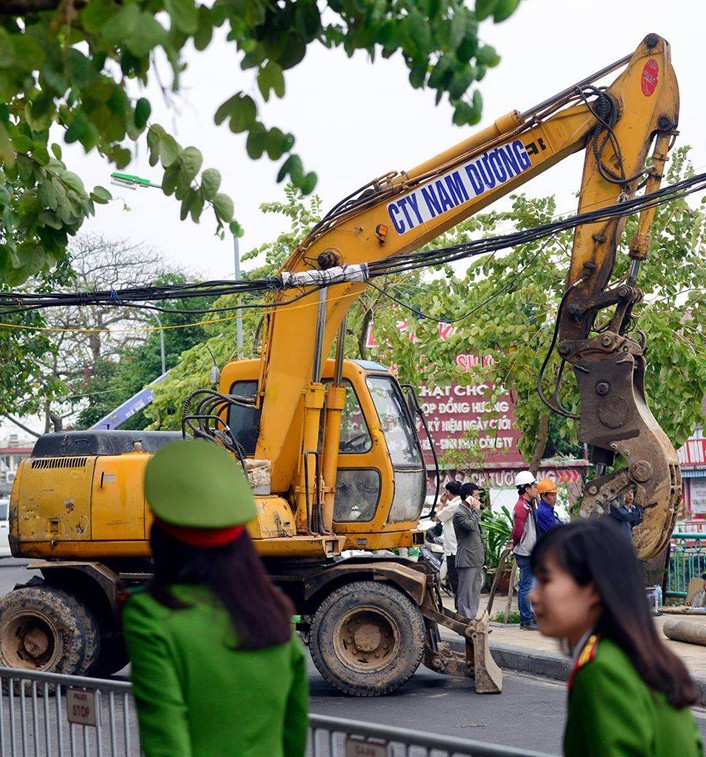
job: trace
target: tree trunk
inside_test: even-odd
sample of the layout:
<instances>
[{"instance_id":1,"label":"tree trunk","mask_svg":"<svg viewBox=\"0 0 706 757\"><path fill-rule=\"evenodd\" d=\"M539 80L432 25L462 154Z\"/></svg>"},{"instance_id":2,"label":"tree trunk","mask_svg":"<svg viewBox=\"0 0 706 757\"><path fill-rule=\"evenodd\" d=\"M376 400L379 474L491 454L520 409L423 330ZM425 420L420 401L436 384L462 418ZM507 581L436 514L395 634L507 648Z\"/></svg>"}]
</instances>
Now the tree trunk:
<instances>
[{"instance_id":1,"label":"tree trunk","mask_svg":"<svg viewBox=\"0 0 706 757\"><path fill-rule=\"evenodd\" d=\"M540 466L544 451L546 448L549 432L550 414L546 413L540 417L538 430L532 457L529 466L530 470L535 477Z\"/></svg>"},{"instance_id":2,"label":"tree trunk","mask_svg":"<svg viewBox=\"0 0 706 757\"><path fill-rule=\"evenodd\" d=\"M365 361L367 358L367 348L366 346L368 330L372 320L373 313L373 309L367 309L364 314L361 330L358 336L358 347L360 359Z\"/></svg>"}]
</instances>

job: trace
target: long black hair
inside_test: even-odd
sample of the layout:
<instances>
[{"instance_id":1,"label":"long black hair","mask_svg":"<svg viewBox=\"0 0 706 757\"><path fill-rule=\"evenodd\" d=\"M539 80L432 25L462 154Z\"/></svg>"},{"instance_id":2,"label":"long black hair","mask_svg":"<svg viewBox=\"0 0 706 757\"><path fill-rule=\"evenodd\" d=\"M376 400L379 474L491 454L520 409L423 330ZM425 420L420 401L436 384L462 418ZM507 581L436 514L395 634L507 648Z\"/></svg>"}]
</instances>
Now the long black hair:
<instances>
[{"instance_id":1,"label":"long black hair","mask_svg":"<svg viewBox=\"0 0 706 757\"><path fill-rule=\"evenodd\" d=\"M203 548L187 545L171 536L153 522L150 539L154 562L154 574L147 587L152 596L163 605L176 610L192 607L176 596L170 587L174 584L201 584L209 587L227 609L237 633L239 649L260 649L288 642L292 632L291 619L294 609L288 597L273 586L246 530L235 541L220 547Z\"/></svg>"},{"instance_id":2,"label":"long black hair","mask_svg":"<svg viewBox=\"0 0 706 757\"><path fill-rule=\"evenodd\" d=\"M595 631L603 637L612 639L626 654L643 680L653 689L664 692L671 706L681 708L696 703L698 699L697 689L684 663L659 639L646 596L644 580L632 543L617 526L598 519L577 520L567 525L551 530L540 537L530 557L533 573L545 571L547 558L553 560L559 568L569 573L580 586L594 585L601 600L601 613Z\"/></svg>"}]
</instances>

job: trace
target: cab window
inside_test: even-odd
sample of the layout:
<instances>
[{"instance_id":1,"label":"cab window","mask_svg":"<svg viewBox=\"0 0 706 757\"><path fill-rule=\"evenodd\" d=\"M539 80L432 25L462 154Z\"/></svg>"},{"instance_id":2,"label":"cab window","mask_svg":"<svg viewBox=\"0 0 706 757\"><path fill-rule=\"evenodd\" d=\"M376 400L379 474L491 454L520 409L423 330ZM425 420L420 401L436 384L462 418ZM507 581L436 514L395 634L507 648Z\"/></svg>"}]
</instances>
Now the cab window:
<instances>
[{"instance_id":1,"label":"cab window","mask_svg":"<svg viewBox=\"0 0 706 757\"><path fill-rule=\"evenodd\" d=\"M261 410L244 406L230 405L228 413L228 424L234 438L243 448L245 455L254 455L259 434ZM230 389L230 394L250 399L256 397L258 382L254 381L238 381L233 383Z\"/></svg>"},{"instance_id":2,"label":"cab window","mask_svg":"<svg viewBox=\"0 0 706 757\"><path fill-rule=\"evenodd\" d=\"M370 451L372 443L371 436L356 394L350 382L345 381L346 393L346 400L342 415L339 448L339 453L346 454L360 454Z\"/></svg>"}]
</instances>

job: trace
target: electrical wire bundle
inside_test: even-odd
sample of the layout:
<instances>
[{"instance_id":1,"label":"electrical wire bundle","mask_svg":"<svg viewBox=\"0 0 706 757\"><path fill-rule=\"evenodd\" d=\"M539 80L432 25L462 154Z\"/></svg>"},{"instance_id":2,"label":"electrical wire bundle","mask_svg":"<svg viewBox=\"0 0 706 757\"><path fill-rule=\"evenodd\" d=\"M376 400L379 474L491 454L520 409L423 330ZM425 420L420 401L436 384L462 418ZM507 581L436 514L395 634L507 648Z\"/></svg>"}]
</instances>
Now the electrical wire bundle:
<instances>
[{"instance_id":1,"label":"electrical wire bundle","mask_svg":"<svg viewBox=\"0 0 706 757\"><path fill-rule=\"evenodd\" d=\"M332 276L330 271L322 271L322 284L296 288L301 289L298 295L285 301L247 302L215 308L174 310L154 303L203 297L220 297L226 295L270 294L282 291L286 285L286 274L260 279L248 279L236 281L221 280L179 285L155 285L85 292L0 292L0 317L53 307L70 307L95 305L140 308L165 312L197 314L224 312L248 309L269 309L287 306L321 288L346 281L340 275ZM368 280L425 268L432 268L550 238L561 231L618 217L624 217L686 197L692 193L706 191L706 173L701 173L656 191L595 210L558 219L545 224L503 235L492 236L453 246L393 256L369 263L366 267Z\"/></svg>"}]
</instances>

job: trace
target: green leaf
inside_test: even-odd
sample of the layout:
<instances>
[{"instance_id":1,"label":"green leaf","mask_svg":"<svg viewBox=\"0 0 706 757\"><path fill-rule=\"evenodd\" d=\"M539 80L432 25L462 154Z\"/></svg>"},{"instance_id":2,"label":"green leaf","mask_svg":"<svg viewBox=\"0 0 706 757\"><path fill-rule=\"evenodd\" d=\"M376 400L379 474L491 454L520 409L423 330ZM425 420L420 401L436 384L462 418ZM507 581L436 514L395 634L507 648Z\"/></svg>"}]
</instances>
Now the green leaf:
<instances>
[{"instance_id":1,"label":"green leaf","mask_svg":"<svg viewBox=\"0 0 706 757\"><path fill-rule=\"evenodd\" d=\"M15 58L13 45L10 36L6 30L0 27L0 68L5 68L11 66L14 62Z\"/></svg>"},{"instance_id":2,"label":"green leaf","mask_svg":"<svg viewBox=\"0 0 706 757\"><path fill-rule=\"evenodd\" d=\"M70 144L79 141L83 144L90 141L95 130L82 112L78 112L72 120L65 134L65 143Z\"/></svg>"},{"instance_id":3,"label":"green leaf","mask_svg":"<svg viewBox=\"0 0 706 757\"><path fill-rule=\"evenodd\" d=\"M204 199L200 193L195 194L190 207L190 212L193 223L199 223L200 218L204 205Z\"/></svg>"},{"instance_id":4,"label":"green leaf","mask_svg":"<svg viewBox=\"0 0 706 757\"><path fill-rule=\"evenodd\" d=\"M516 10L519 4L520 0L498 0L498 1L493 11L493 17L495 22L498 23L503 21L510 17Z\"/></svg>"},{"instance_id":5,"label":"green leaf","mask_svg":"<svg viewBox=\"0 0 706 757\"><path fill-rule=\"evenodd\" d=\"M311 0L303 2L301 0L294 5L295 27L307 43L311 42L317 37L321 30L321 17L316 2Z\"/></svg>"},{"instance_id":6,"label":"green leaf","mask_svg":"<svg viewBox=\"0 0 706 757\"><path fill-rule=\"evenodd\" d=\"M190 146L185 149L181 154L180 159L182 170L182 175L190 182L196 177L203 163L203 158L201 153L197 148Z\"/></svg>"},{"instance_id":7,"label":"green leaf","mask_svg":"<svg viewBox=\"0 0 706 757\"><path fill-rule=\"evenodd\" d=\"M307 195L314 191L317 181L317 175L313 172L308 172L301 183L300 181L299 187L304 195Z\"/></svg>"},{"instance_id":8,"label":"green leaf","mask_svg":"<svg viewBox=\"0 0 706 757\"><path fill-rule=\"evenodd\" d=\"M159 140L159 155L162 165L166 168L170 167L180 156L181 150L175 139L170 134L166 134Z\"/></svg>"},{"instance_id":9,"label":"green leaf","mask_svg":"<svg viewBox=\"0 0 706 757\"><path fill-rule=\"evenodd\" d=\"M306 44L302 38L294 34L285 35L285 41L283 50L277 57L277 61L284 71L295 66L305 57L306 51Z\"/></svg>"},{"instance_id":10,"label":"green leaf","mask_svg":"<svg viewBox=\"0 0 706 757\"><path fill-rule=\"evenodd\" d=\"M475 7L475 15L478 20L481 21L489 17L494 10L499 0L476 0Z\"/></svg>"},{"instance_id":11,"label":"green leaf","mask_svg":"<svg viewBox=\"0 0 706 757\"><path fill-rule=\"evenodd\" d=\"M69 80L72 86L84 87L97 79L98 75L90 60L85 55L75 48L71 48L67 51L66 60L66 67L68 72Z\"/></svg>"},{"instance_id":12,"label":"green leaf","mask_svg":"<svg viewBox=\"0 0 706 757\"><path fill-rule=\"evenodd\" d=\"M142 130L145 126L151 114L151 103L145 98L143 97L138 99L134 111L134 122L137 129Z\"/></svg>"},{"instance_id":13,"label":"green leaf","mask_svg":"<svg viewBox=\"0 0 706 757\"><path fill-rule=\"evenodd\" d=\"M414 10L410 12L407 21L407 31L410 41L416 50L421 54L425 54L431 51L432 47L432 38L429 24L422 14Z\"/></svg>"},{"instance_id":14,"label":"green leaf","mask_svg":"<svg viewBox=\"0 0 706 757\"><path fill-rule=\"evenodd\" d=\"M156 18L146 11L140 14L139 22L133 32L125 42L126 47L138 57L147 55L155 47L166 44L168 36L166 31L156 19Z\"/></svg>"},{"instance_id":15,"label":"green leaf","mask_svg":"<svg viewBox=\"0 0 706 757\"><path fill-rule=\"evenodd\" d=\"M213 206L219 220L225 223L229 223L233 220L234 208L233 203L230 197L224 194L218 193L213 199Z\"/></svg>"},{"instance_id":16,"label":"green leaf","mask_svg":"<svg viewBox=\"0 0 706 757\"><path fill-rule=\"evenodd\" d=\"M488 67L494 67L499 63L500 59L493 46L485 45L479 49L476 56L478 63Z\"/></svg>"},{"instance_id":17,"label":"green leaf","mask_svg":"<svg viewBox=\"0 0 706 757\"><path fill-rule=\"evenodd\" d=\"M303 180L303 168L300 157L296 155L290 155L280 168L277 177L277 182L281 182L288 174L291 178L292 182L296 185Z\"/></svg>"},{"instance_id":18,"label":"green leaf","mask_svg":"<svg viewBox=\"0 0 706 757\"><path fill-rule=\"evenodd\" d=\"M94 1L85 4L83 8L79 11L79 19L84 29L92 34L98 33L109 21L113 16L115 12L115 7L113 3Z\"/></svg>"},{"instance_id":19,"label":"green leaf","mask_svg":"<svg viewBox=\"0 0 706 757\"><path fill-rule=\"evenodd\" d=\"M112 198L112 194L105 188L97 184L94 188L91 194L91 199L98 203L103 204L109 202Z\"/></svg>"},{"instance_id":20,"label":"green leaf","mask_svg":"<svg viewBox=\"0 0 706 757\"><path fill-rule=\"evenodd\" d=\"M21 69L36 70L42 66L45 58L45 51L35 39L25 34L13 37L14 65Z\"/></svg>"},{"instance_id":21,"label":"green leaf","mask_svg":"<svg viewBox=\"0 0 706 757\"><path fill-rule=\"evenodd\" d=\"M269 98L271 89L281 99L285 93L285 82L282 70L278 64L271 60L265 67L261 68L258 74L258 86L266 102Z\"/></svg>"},{"instance_id":22,"label":"green leaf","mask_svg":"<svg viewBox=\"0 0 706 757\"><path fill-rule=\"evenodd\" d=\"M201 5L198 9L198 27L193 39L195 48L199 51L205 50L211 42L213 30L212 12L208 7Z\"/></svg>"},{"instance_id":23,"label":"green leaf","mask_svg":"<svg viewBox=\"0 0 706 757\"><path fill-rule=\"evenodd\" d=\"M213 121L219 126L224 120L229 119L229 128L235 133L248 130L254 124L257 114L257 107L252 97L239 93L225 101L217 110Z\"/></svg>"},{"instance_id":24,"label":"green leaf","mask_svg":"<svg viewBox=\"0 0 706 757\"><path fill-rule=\"evenodd\" d=\"M65 185L66 185L75 192L80 195L85 194L85 187L80 177L76 174L70 171L66 171L61 174L61 179Z\"/></svg>"},{"instance_id":25,"label":"green leaf","mask_svg":"<svg viewBox=\"0 0 706 757\"><path fill-rule=\"evenodd\" d=\"M420 88L424 86L426 78L428 72L428 68L426 60L415 60L412 64L409 76L409 81L414 88Z\"/></svg>"},{"instance_id":26,"label":"green leaf","mask_svg":"<svg viewBox=\"0 0 706 757\"><path fill-rule=\"evenodd\" d=\"M168 196L170 196L175 193L180 174L179 163L175 163L165 170L162 181L162 188L164 193Z\"/></svg>"},{"instance_id":27,"label":"green leaf","mask_svg":"<svg viewBox=\"0 0 706 757\"><path fill-rule=\"evenodd\" d=\"M187 35L191 36L196 33L199 27L199 14L194 0L165 0L165 6L171 18L172 24Z\"/></svg>"},{"instance_id":28,"label":"green leaf","mask_svg":"<svg viewBox=\"0 0 706 757\"><path fill-rule=\"evenodd\" d=\"M218 191L221 183L221 173L216 169L211 168L204 170L201 179L201 191L205 200L212 200Z\"/></svg>"},{"instance_id":29,"label":"green leaf","mask_svg":"<svg viewBox=\"0 0 706 757\"><path fill-rule=\"evenodd\" d=\"M246 149L249 157L254 160L260 159L267 145L268 133L264 126L257 122L249 131L246 143Z\"/></svg>"},{"instance_id":30,"label":"green leaf","mask_svg":"<svg viewBox=\"0 0 706 757\"><path fill-rule=\"evenodd\" d=\"M118 11L104 22L102 29L103 35L107 42L117 46L124 46L132 36L141 20L141 14L137 3L129 2L122 5Z\"/></svg>"}]
</instances>

